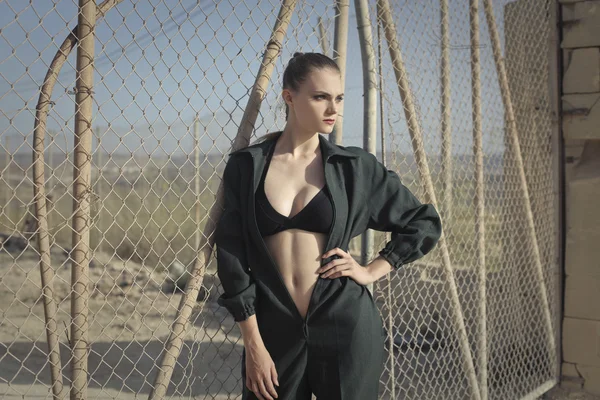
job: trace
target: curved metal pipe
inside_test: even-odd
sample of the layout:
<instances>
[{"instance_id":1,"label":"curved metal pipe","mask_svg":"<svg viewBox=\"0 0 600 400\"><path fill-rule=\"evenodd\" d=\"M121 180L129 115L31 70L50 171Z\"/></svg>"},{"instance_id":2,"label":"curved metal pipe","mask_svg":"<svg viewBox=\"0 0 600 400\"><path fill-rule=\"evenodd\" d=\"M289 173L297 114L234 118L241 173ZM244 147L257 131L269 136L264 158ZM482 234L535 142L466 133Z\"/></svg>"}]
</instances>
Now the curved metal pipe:
<instances>
[{"instance_id":1,"label":"curved metal pipe","mask_svg":"<svg viewBox=\"0 0 600 400\"><path fill-rule=\"evenodd\" d=\"M210 259L214 241L214 230L222 212L223 192L223 183L221 182L217 191L216 201L209 211L209 216L205 225L200 246L197 250L197 257L184 293L179 304L176 318L173 325L162 355L161 363L154 381L153 387L148 399L163 399L166 394L176 361L180 353L192 310L197 298L206 270L206 265ZM297 3L297 0L284 0L282 4L269 41L264 52L263 59L254 84L233 145L233 151L248 145L262 101L266 93L275 63L281 52L282 43Z\"/></svg>"},{"instance_id":2,"label":"curved metal pipe","mask_svg":"<svg viewBox=\"0 0 600 400\"><path fill-rule=\"evenodd\" d=\"M53 286L54 272L51 265L47 206L46 200L45 181L44 144L48 113L51 103L51 95L61 69L77 42L76 34L79 27L75 27L63 42L50 65L42 86L36 109L36 116L34 124L33 141L33 181L35 212L38 225L37 234L40 257L40 267L42 290L46 327L53 396L54 400L64 398L59 345L59 336L57 332L56 314L57 308L53 293ZM101 18L109 10L123 0L105 0L105 1L97 7L96 19Z\"/></svg>"}]
</instances>

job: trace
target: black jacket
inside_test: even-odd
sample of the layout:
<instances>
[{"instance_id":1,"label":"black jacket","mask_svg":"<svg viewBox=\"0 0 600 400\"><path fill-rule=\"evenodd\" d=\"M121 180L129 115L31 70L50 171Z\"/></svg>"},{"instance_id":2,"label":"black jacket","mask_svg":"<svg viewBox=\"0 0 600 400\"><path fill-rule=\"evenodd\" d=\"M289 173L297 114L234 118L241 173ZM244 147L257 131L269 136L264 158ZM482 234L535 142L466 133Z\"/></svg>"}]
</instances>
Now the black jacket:
<instances>
[{"instance_id":1,"label":"black jacket","mask_svg":"<svg viewBox=\"0 0 600 400\"><path fill-rule=\"evenodd\" d=\"M439 216L432 204L423 204L402 184L398 175L381 164L374 155L356 146L341 146L331 143L322 135L318 133L324 166L325 181L333 200L334 221L324 252L337 247L347 251L350 239L361 234L367 229L392 232L392 237L378 253L396 269L422 257L434 247L440 237L442 229ZM241 321L256 313L258 301L280 302L298 316L300 315L284 285L280 274L259 232L255 217L254 204L254 194L264 168L266 155L279 136L231 153L223 174L224 196L223 212L217 224L215 238L218 275L224 290L217 302L231 313L235 321ZM318 278L308 309L307 320L327 294L333 287L331 278ZM322 266L339 257L335 255L321 261ZM270 299L259 299L266 295Z\"/></svg>"}]
</instances>

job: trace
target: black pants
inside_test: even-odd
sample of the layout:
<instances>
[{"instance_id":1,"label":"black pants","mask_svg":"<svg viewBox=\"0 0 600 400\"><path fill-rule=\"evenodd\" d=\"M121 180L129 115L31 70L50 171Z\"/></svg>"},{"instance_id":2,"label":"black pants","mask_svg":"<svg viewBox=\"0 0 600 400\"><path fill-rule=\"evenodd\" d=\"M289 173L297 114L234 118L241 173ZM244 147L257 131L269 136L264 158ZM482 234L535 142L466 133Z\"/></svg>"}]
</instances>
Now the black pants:
<instances>
[{"instance_id":1,"label":"black pants","mask_svg":"<svg viewBox=\"0 0 600 400\"><path fill-rule=\"evenodd\" d=\"M282 303L262 302L257 309L257 320L263 341L275 364L278 375L279 387L275 387L279 400L310 400L313 392L319 400L377 400L384 359L384 333L379 312L367 288L346 277L342 277L328 281L329 290L323 292L324 296L319 296L307 320L299 320L296 310L287 310ZM242 355L242 400L258 399L246 386L245 348Z\"/></svg>"}]
</instances>

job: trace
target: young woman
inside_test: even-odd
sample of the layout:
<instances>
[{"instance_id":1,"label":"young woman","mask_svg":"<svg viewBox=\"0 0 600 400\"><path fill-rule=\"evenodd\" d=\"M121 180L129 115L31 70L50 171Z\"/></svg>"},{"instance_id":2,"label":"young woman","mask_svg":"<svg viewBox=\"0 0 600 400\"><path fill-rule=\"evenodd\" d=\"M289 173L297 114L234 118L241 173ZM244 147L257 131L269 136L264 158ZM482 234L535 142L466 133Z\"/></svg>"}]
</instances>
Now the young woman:
<instances>
[{"instance_id":1,"label":"young woman","mask_svg":"<svg viewBox=\"0 0 600 400\"><path fill-rule=\"evenodd\" d=\"M334 145L318 133L330 134L342 108L343 96L339 69L333 60L319 53L296 53L284 71L282 96L286 103L287 122L284 130L265 135L264 139L231 154L224 171L224 208L215 233L218 274L224 290L217 303L227 308L241 329L244 347L242 354L243 399L259 399L310 400L312 392L321 400L374 400L378 398L378 388L384 360L384 331L380 314L366 285L394 270L427 254L435 245L441 234L440 218L432 205L420 203L401 182L397 174L388 169L371 154L358 147ZM379 256L366 266L359 265L347 251L350 239L369 229L392 232L392 238L379 252Z\"/></svg>"}]
</instances>

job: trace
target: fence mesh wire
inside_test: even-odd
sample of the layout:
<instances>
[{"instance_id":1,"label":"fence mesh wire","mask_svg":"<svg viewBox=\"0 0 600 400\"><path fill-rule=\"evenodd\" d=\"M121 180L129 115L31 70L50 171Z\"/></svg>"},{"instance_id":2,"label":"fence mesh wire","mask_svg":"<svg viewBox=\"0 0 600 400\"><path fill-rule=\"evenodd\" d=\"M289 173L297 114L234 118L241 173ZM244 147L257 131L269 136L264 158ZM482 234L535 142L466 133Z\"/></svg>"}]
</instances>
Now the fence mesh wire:
<instances>
[{"instance_id":1,"label":"fence mesh wire","mask_svg":"<svg viewBox=\"0 0 600 400\"><path fill-rule=\"evenodd\" d=\"M281 3L273 1L140 1L120 2L98 18L95 33L93 136L90 238L88 398L142 398L150 393L187 276L221 179L222 172ZM557 323L556 183L553 176L551 100L548 88L549 70L550 1L541 0L493 1L493 11L497 21L520 144L520 153L511 144L483 4L479 8L482 129L484 158L486 330L481 329L476 225L471 96L471 62L468 0L448 1L451 165L442 165L441 1L392 0L391 5L397 35L416 106L456 283L473 361L481 355L478 337L487 337L487 399L524 398L555 379L556 355L547 351L545 310L536 285L546 285L553 332ZM39 230L34 206L32 153L36 108L46 73L65 38L78 23L78 5L72 0L42 2L9 0L0 3L2 49L0 103L0 393L5 397L52 398L38 243L35 238ZM381 399L464 399L472 397L452 316L456 307L450 300L441 251L438 247L426 257L374 283L374 295L388 332L387 358L380 386ZM67 57L51 93L44 145L45 183L54 296L64 385L70 386L70 352L72 241L76 61L74 49ZM169 387L168 398L238 398L243 387L240 377L242 342L237 324L215 301L221 292L214 259L210 262ZM285 65L294 51L321 51L317 22L321 17L331 56L336 9L334 2L304 1L297 4L253 133L257 137L285 126L280 82ZM386 163L420 199L425 197L385 37L377 36L377 7L368 3L375 46L381 45L382 92ZM362 145L362 72L355 9L350 5L343 139L343 145ZM535 253L526 225L526 202L532 209L544 283L535 276ZM523 160L529 198L519 185L518 158ZM382 248L387 236L377 231L375 249ZM358 260L360 240L355 240L351 249ZM444 185L449 167L453 185ZM483 374L475 362L478 379Z\"/></svg>"}]
</instances>

